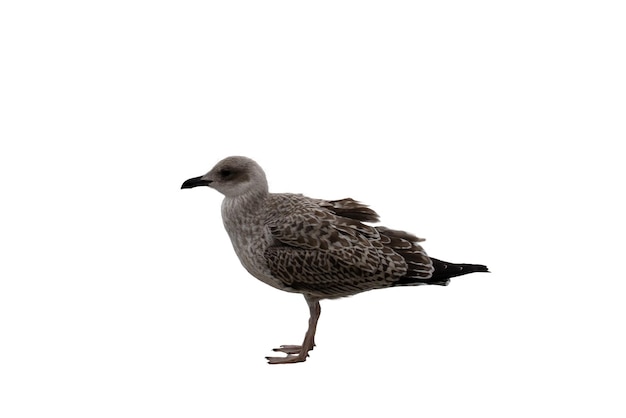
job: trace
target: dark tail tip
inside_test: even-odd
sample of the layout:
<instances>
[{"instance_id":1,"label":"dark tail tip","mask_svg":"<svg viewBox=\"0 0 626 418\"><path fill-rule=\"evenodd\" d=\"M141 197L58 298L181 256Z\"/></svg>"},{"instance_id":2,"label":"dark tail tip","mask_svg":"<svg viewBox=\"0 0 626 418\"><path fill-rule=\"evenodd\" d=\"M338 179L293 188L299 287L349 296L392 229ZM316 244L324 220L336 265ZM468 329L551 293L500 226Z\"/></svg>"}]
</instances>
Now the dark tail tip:
<instances>
[{"instance_id":1,"label":"dark tail tip","mask_svg":"<svg viewBox=\"0 0 626 418\"><path fill-rule=\"evenodd\" d=\"M462 265L462 266L466 266L466 268L474 270L471 272L482 272L491 273L488 268L487 266L483 265L463 264Z\"/></svg>"},{"instance_id":2,"label":"dark tail tip","mask_svg":"<svg viewBox=\"0 0 626 418\"><path fill-rule=\"evenodd\" d=\"M436 281L446 281L453 277L459 276L476 272L490 272L487 266L475 264L462 264L445 262L431 257L434 269L434 271L431 280Z\"/></svg>"}]
</instances>

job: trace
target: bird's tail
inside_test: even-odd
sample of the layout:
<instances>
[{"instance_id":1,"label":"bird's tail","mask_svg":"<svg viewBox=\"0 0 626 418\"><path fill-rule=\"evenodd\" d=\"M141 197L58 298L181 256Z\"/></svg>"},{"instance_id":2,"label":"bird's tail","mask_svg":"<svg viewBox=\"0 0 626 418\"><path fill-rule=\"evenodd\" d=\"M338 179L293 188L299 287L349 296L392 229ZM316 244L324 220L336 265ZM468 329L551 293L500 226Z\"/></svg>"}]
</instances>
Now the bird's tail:
<instances>
[{"instance_id":1,"label":"bird's tail","mask_svg":"<svg viewBox=\"0 0 626 418\"><path fill-rule=\"evenodd\" d=\"M443 261L430 257L434 268L434 272L429 280L430 284L447 285L452 277L455 277L476 272L489 272L487 266L475 264L457 264Z\"/></svg>"},{"instance_id":2,"label":"bird's tail","mask_svg":"<svg viewBox=\"0 0 626 418\"><path fill-rule=\"evenodd\" d=\"M457 264L443 261L430 257L429 257L432 263L433 271L431 276L427 278L419 277L404 277L394 284L394 286L403 286L422 285L426 284L431 285L440 285L444 286L449 284L451 278L454 277L476 272L489 272L488 268L484 265L470 264Z\"/></svg>"}]
</instances>

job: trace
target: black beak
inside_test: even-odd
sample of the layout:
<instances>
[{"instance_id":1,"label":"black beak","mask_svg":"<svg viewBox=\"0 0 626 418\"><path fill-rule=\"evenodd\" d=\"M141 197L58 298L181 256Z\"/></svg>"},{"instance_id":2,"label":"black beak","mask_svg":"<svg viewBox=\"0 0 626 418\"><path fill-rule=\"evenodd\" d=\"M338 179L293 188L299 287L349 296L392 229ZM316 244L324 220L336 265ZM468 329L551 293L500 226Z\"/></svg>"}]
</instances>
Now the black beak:
<instances>
[{"instance_id":1,"label":"black beak","mask_svg":"<svg viewBox=\"0 0 626 418\"><path fill-rule=\"evenodd\" d=\"M203 186L208 186L212 182L209 180L202 179L202 175L198 177L192 178L187 180L182 184L181 189L194 188L194 187Z\"/></svg>"}]
</instances>

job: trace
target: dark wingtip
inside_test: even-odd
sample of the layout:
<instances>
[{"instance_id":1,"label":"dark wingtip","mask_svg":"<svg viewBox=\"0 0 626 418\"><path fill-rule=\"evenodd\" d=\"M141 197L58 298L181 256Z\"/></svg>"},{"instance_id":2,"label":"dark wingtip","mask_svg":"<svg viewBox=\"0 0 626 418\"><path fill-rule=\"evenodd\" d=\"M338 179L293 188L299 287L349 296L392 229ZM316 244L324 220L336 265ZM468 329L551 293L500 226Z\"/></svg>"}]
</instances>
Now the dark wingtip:
<instances>
[{"instance_id":1,"label":"dark wingtip","mask_svg":"<svg viewBox=\"0 0 626 418\"><path fill-rule=\"evenodd\" d=\"M478 264L456 264L443 261L430 257L433 263L434 271L431 280L434 281L442 281L446 279L476 272L485 272L489 273L487 266Z\"/></svg>"}]
</instances>

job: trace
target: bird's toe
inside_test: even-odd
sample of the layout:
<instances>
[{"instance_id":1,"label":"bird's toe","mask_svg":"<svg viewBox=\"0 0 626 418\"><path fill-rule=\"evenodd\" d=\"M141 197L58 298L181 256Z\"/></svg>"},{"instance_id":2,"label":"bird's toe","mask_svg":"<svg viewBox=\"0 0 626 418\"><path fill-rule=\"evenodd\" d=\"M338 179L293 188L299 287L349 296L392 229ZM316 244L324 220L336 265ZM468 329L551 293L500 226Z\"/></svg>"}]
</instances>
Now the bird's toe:
<instances>
[{"instance_id":1,"label":"bird's toe","mask_svg":"<svg viewBox=\"0 0 626 418\"><path fill-rule=\"evenodd\" d=\"M298 345L282 345L278 348L274 348L273 351L278 352L282 352L286 354L293 354L291 355L299 354L302 350L302 346Z\"/></svg>"},{"instance_id":2,"label":"bird's toe","mask_svg":"<svg viewBox=\"0 0 626 418\"><path fill-rule=\"evenodd\" d=\"M304 362L308 356L307 354L303 355L299 354L297 355L288 355L285 357L266 357L266 360L267 358L269 364L289 364L293 363Z\"/></svg>"}]
</instances>

